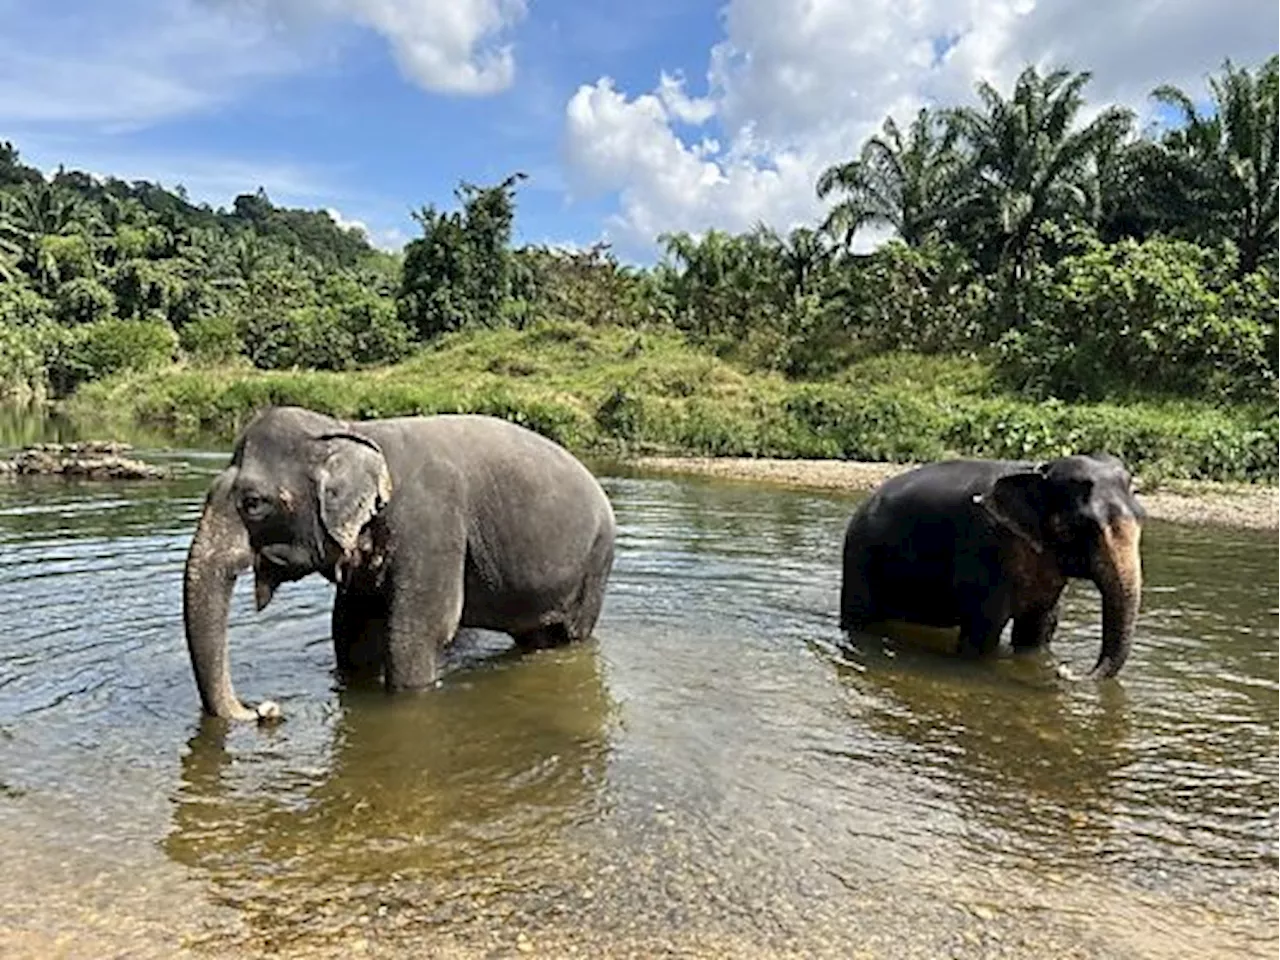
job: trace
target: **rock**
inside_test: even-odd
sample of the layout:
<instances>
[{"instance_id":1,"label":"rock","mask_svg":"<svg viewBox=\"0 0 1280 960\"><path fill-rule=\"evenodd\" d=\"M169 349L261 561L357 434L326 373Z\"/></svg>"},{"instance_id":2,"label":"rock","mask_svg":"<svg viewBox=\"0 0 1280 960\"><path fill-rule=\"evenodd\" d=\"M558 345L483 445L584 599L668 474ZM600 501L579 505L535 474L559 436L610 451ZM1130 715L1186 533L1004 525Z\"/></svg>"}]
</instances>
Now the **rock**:
<instances>
[{"instance_id":1,"label":"rock","mask_svg":"<svg viewBox=\"0 0 1280 960\"><path fill-rule=\"evenodd\" d=\"M27 446L8 461L0 461L0 476L60 476L71 479L94 480L119 480L164 479L172 476L173 470L122 456L131 449L130 445L117 441L90 441L81 443L62 444L52 443Z\"/></svg>"}]
</instances>

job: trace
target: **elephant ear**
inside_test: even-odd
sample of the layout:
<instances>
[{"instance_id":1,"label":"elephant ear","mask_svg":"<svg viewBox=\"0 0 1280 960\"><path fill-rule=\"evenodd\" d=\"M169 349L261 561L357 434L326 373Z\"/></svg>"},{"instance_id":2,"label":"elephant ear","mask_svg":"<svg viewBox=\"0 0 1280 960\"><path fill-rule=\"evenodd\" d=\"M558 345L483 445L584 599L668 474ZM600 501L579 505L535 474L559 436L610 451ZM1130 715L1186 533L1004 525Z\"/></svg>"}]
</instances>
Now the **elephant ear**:
<instances>
[{"instance_id":1,"label":"elephant ear","mask_svg":"<svg viewBox=\"0 0 1280 960\"><path fill-rule=\"evenodd\" d=\"M389 500L392 492L391 480L381 448L373 440L350 433L326 434L319 438L326 446L327 454L316 475L320 517L326 533L348 554L356 548L360 531Z\"/></svg>"},{"instance_id":2,"label":"elephant ear","mask_svg":"<svg viewBox=\"0 0 1280 960\"><path fill-rule=\"evenodd\" d=\"M974 502L980 506L999 524L1025 540L1038 552L1043 550L1045 540L1043 527L1047 478L1040 471L1029 471L1004 476L997 480L989 492L973 496Z\"/></svg>"}]
</instances>

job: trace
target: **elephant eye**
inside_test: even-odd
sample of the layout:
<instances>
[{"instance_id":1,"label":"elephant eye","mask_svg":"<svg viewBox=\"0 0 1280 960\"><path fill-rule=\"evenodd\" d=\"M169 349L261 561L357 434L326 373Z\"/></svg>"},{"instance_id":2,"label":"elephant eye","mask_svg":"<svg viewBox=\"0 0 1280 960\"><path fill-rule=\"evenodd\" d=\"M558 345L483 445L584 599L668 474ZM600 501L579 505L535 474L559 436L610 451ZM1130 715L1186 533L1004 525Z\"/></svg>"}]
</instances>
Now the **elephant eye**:
<instances>
[{"instance_id":1,"label":"elephant eye","mask_svg":"<svg viewBox=\"0 0 1280 960\"><path fill-rule=\"evenodd\" d=\"M260 520L270 512L271 504L265 497L253 492L245 492L240 495L240 508L243 515L249 520Z\"/></svg>"}]
</instances>

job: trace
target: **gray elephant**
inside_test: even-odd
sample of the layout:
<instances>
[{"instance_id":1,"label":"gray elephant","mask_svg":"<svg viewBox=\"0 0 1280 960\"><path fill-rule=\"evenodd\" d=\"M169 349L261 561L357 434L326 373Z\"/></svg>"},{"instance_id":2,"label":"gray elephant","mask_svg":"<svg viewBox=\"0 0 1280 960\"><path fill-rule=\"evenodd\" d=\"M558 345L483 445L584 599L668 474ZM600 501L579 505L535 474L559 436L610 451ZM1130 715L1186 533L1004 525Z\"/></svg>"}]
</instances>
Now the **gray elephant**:
<instances>
[{"instance_id":1,"label":"gray elephant","mask_svg":"<svg viewBox=\"0 0 1280 960\"><path fill-rule=\"evenodd\" d=\"M852 631L879 621L897 620L937 627L960 627L961 652L984 655L995 648L1005 625L1013 620L1012 641L1016 649L1047 644L1056 628L1059 598L1069 577L1092 580L1102 593L1102 649L1091 673L1097 677L1114 677L1129 656L1141 596L1142 570L1139 543L1144 512L1135 497L1130 476L1120 459L1106 455L1066 457L1041 464L1009 461L955 460L920 467L885 482L853 515L845 536L841 598L841 626Z\"/></svg>"},{"instance_id":2,"label":"gray elephant","mask_svg":"<svg viewBox=\"0 0 1280 960\"><path fill-rule=\"evenodd\" d=\"M258 414L239 437L229 466L214 480L187 557L184 582L185 634L204 711L215 716L242 719L273 717L279 709L268 701L251 710L236 697L230 678L227 645L228 606L236 575L253 566L257 608L263 609L279 585L319 572L338 586L331 627L338 666L343 671L381 671L388 690L426 689L437 679L440 652L463 626L502 631L524 648L551 646L588 637L597 621L614 556L615 518L606 495L588 469L560 446L519 426L485 416L451 415L345 423L301 408L279 407Z\"/></svg>"}]
</instances>

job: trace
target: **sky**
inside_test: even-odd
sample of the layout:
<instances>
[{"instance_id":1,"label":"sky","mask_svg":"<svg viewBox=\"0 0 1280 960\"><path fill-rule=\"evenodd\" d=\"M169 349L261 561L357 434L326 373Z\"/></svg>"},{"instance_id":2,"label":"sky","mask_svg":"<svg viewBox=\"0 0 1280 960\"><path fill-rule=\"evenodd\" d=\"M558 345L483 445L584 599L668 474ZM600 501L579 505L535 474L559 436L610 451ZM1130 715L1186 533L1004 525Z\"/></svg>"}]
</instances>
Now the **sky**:
<instances>
[{"instance_id":1,"label":"sky","mask_svg":"<svg viewBox=\"0 0 1280 960\"><path fill-rule=\"evenodd\" d=\"M963 103L981 78L1004 90L1027 63L1092 71L1087 94L1094 104L1125 103L1150 120L1149 91L1168 81L1198 97L1225 57L1252 67L1277 51L1280 17L1275 0L632 0L48 0L0 0L0 140L11 140L29 163L185 186L193 199L221 206L262 186L276 204L329 209L339 222L362 225L374 243L394 250L417 233L409 213L426 203L449 207L457 182L496 183L517 170L529 175L518 196L517 242L583 246L605 239L624 259L649 260L662 231L744 230L760 221L784 230L822 216L813 185L822 168L853 155L889 114L905 118L922 105Z\"/></svg>"}]
</instances>

